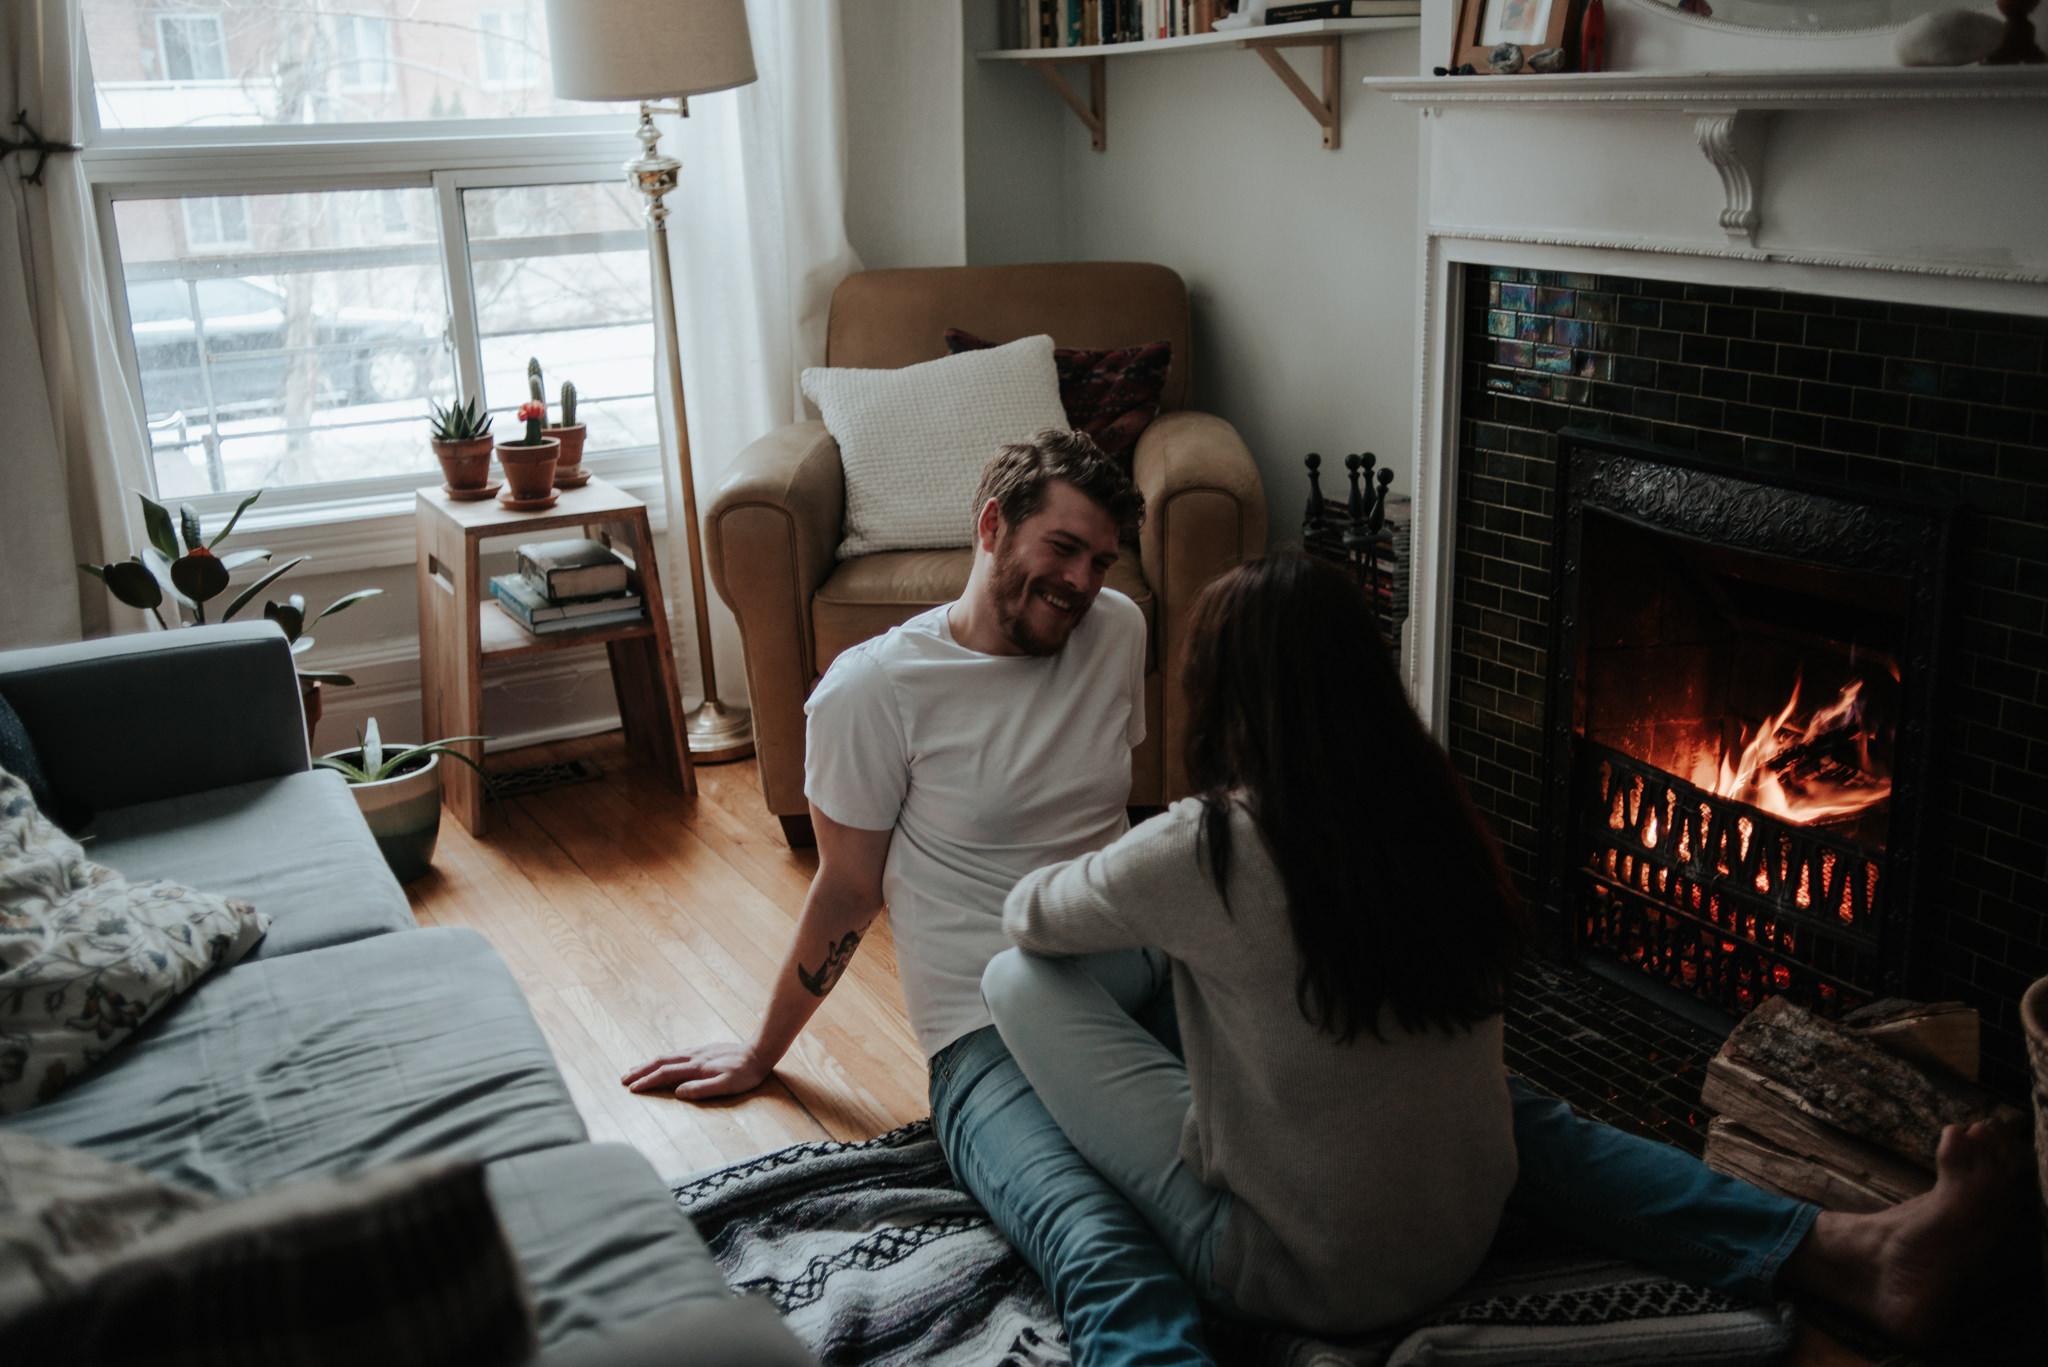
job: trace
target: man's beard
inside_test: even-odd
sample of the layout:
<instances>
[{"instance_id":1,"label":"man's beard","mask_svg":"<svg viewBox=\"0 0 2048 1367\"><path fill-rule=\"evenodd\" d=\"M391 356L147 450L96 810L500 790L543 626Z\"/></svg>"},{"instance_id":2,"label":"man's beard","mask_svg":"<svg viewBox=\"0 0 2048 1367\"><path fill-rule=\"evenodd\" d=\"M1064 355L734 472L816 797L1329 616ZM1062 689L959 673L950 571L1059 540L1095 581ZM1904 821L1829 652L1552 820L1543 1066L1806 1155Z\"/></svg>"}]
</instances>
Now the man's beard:
<instances>
[{"instance_id":1,"label":"man's beard","mask_svg":"<svg viewBox=\"0 0 2048 1367\"><path fill-rule=\"evenodd\" d=\"M1050 656L1059 652L1092 605L1092 599L1084 603L1065 625L1050 632L1040 630L1030 621L1028 613L1039 586L1038 581L1029 581L1018 557L1002 546L996 553L990 580L990 591L996 607L997 625L1005 638L1024 654L1040 657ZM1056 589L1062 597L1072 596L1068 590Z\"/></svg>"}]
</instances>

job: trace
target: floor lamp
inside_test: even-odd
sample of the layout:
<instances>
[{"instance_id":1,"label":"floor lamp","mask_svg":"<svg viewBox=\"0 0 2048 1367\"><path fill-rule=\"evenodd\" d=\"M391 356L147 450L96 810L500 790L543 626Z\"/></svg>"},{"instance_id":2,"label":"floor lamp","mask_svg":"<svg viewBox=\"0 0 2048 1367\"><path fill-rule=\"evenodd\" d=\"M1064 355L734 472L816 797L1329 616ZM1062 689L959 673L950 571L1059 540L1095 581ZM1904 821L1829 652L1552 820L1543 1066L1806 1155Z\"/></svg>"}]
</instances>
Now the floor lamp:
<instances>
[{"instance_id":1,"label":"floor lamp","mask_svg":"<svg viewBox=\"0 0 2048 1367\"><path fill-rule=\"evenodd\" d=\"M658 153L654 114L687 115L687 97L734 88L756 80L744 0L546 0L554 90L562 99L612 102L641 101L637 135L644 152L624 166L629 182L645 197L655 310L665 346L667 380L674 414L697 645L705 698L685 719L687 742L694 762L739 759L754 752L749 711L722 703L718 697L679 350L679 334L663 197L677 186L680 162ZM673 106L654 102L674 98Z\"/></svg>"}]
</instances>

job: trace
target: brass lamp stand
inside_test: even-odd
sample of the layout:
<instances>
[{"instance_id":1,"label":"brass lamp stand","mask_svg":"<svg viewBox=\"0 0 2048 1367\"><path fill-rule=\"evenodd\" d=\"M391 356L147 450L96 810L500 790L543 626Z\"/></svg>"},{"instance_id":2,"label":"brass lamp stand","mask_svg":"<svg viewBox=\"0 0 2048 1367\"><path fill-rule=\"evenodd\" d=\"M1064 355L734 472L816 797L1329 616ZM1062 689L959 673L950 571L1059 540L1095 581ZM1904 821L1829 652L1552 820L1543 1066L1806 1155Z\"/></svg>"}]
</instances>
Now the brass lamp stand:
<instances>
[{"instance_id":1,"label":"brass lamp stand","mask_svg":"<svg viewBox=\"0 0 2048 1367\"><path fill-rule=\"evenodd\" d=\"M704 701L685 716L686 738L693 762L710 763L744 758L755 751L749 709L724 704L718 697L699 523L679 349L679 331L667 237L665 195L677 187L680 162L657 151L659 135L652 118L659 113L688 117L686 97L670 107L642 101L636 136L642 145L642 155L623 166L629 181L644 197L657 312L666 354L666 376L673 409L686 538L697 649L703 683Z\"/></svg>"}]
</instances>

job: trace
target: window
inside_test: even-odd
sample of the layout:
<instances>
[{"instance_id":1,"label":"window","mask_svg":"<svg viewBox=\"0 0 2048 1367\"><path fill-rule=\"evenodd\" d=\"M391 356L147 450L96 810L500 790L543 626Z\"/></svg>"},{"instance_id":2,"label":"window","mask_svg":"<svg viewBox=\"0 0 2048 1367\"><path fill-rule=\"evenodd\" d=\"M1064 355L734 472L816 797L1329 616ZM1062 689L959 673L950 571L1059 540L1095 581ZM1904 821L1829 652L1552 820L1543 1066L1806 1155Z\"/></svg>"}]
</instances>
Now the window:
<instances>
[{"instance_id":1,"label":"window","mask_svg":"<svg viewBox=\"0 0 2048 1367\"><path fill-rule=\"evenodd\" d=\"M498 88L516 88L536 84L543 69L529 34L529 17L524 11L484 11L478 15L480 74L484 86Z\"/></svg>"},{"instance_id":2,"label":"window","mask_svg":"<svg viewBox=\"0 0 2048 1367\"><path fill-rule=\"evenodd\" d=\"M214 252L249 246L250 240L247 198L239 196L189 199L182 201L186 245L192 252Z\"/></svg>"},{"instance_id":3,"label":"window","mask_svg":"<svg viewBox=\"0 0 2048 1367\"><path fill-rule=\"evenodd\" d=\"M129 368L145 424L157 494L212 513L249 488L273 490L262 506L271 519L311 521L410 506L411 490L439 476L428 442L427 404L479 394L507 430L524 395L526 358L538 356L554 390L563 379L577 383L588 465L629 483L657 476L650 292L641 205L617 169L635 150L629 109L553 102L546 78L542 0L437 0L430 6L242 0L217 12L150 10L132 0L82 0L101 120L79 159L99 202ZM165 73L214 73L212 86L149 80L152 37ZM479 69L485 59L527 89L488 89ZM294 77L290 55L309 54Z\"/></svg>"},{"instance_id":4,"label":"window","mask_svg":"<svg viewBox=\"0 0 2048 1367\"><path fill-rule=\"evenodd\" d=\"M389 53L388 24L384 18L351 13L332 18L333 66L337 88L348 91L379 91L387 89L394 82Z\"/></svg>"},{"instance_id":5,"label":"window","mask_svg":"<svg viewBox=\"0 0 2048 1367\"><path fill-rule=\"evenodd\" d=\"M156 18L158 41L164 79L172 81L221 80L228 76L227 55L220 18L213 14L159 14Z\"/></svg>"}]
</instances>

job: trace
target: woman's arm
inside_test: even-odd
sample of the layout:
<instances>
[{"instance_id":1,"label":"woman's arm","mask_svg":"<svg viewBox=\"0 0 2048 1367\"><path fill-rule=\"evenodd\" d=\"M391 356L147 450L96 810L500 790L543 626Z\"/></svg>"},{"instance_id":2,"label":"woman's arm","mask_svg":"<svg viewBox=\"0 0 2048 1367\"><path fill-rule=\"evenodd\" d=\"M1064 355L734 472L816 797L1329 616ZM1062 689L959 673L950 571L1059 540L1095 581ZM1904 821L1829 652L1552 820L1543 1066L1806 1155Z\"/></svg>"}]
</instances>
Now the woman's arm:
<instances>
[{"instance_id":1,"label":"woman's arm","mask_svg":"<svg viewBox=\"0 0 2048 1367\"><path fill-rule=\"evenodd\" d=\"M1072 955L1154 945L1172 951L1177 929L1169 908L1187 905L1187 875L1196 870L1192 858L1192 826L1184 815L1171 811L1132 830L1109 847L1067 862L1038 869L1018 882L1005 901L1003 926L1012 942L1029 952L1045 955Z\"/></svg>"}]
</instances>

